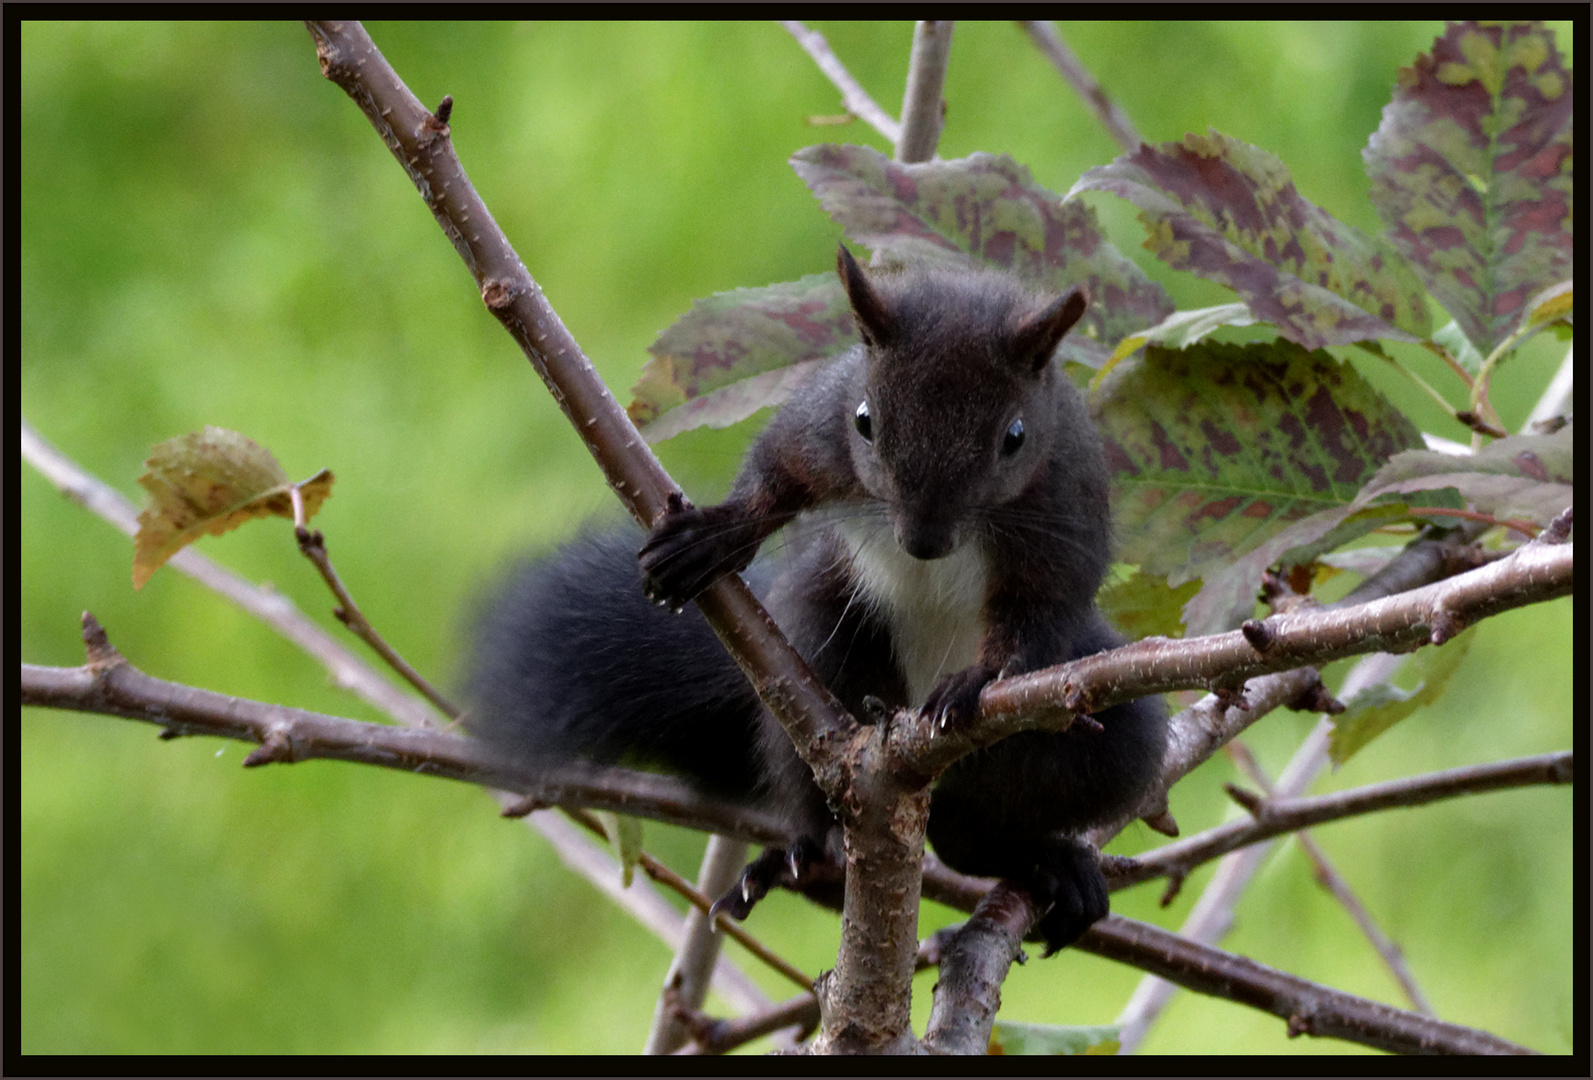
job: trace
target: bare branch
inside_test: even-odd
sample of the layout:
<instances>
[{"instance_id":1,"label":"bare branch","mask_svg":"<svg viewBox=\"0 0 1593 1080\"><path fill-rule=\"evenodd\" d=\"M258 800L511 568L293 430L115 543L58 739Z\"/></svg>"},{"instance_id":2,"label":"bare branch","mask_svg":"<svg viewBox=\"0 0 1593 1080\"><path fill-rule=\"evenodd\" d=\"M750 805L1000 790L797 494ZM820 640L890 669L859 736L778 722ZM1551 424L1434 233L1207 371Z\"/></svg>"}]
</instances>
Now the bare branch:
<instances>
[{"instance_id":1,"label":"bare branch","mask_svg":"<svg viewBox=\"0 0 1593 1080\"><path fill-rule=\"evenodd\" d=\"M1101 956L1130 963L1193 991L1226 998L1287 1019L1289 1036L1307 1035L1343 1039L1395 1053L1420 1054L1526 1054L1532 1051L1488 1033L1431 1018L1315 984L1242 957L1195 943L1161 928L1113 915L1097 923L1074 947Z\"/></svg>"},{"instance_id":2,"label":"bare branch","mask_svg":"<svg viewBox=\"0 0 1593 1080\"><path fill-rule=\"evenodd\" d=\"M1139 149L1143 140L1124 110L1108 95L1062 39L1053 21L1020 21L1019 25L1078 95L1093 109L1103 126L1125 151L1131 153Z\"/></svg>"},{"instance_id":3,"label":"bare branch","mask_svg":"<svg viewBox=\"0 0 1593 1080\"><path fill-rule=\"evenodd\" d=\"M1534 785L1571 783L1574 775L1574 751L1561 752L1458 768L1361 787L1322 796L1262 800L1249 819L1233 821L1135 857L1133 870L1120 871L1109 883L1115 889L1176 873L1186 873L1200 864L1250 844L1320 824L1394 808L1418 806L1455 797Z\"/></svg>"},{"instance_id":4,"label":"bare branch","mask_svg":"<svg viewBox=\"0 0 1593 1080\"><path fill-rule=\"evenodd\" d=\"M916 24L902 111L901 136L896 148L896 160L903 163L927 162L933 157L943 126L946 106L942 95L955 23L948 21L921 21Z\"/></svg>"},{"instance_id":5,"label":"bare branch","mask_svg":"<svg viewBox=\"0 0 1593 1080\"><path fill-rule=\"evenodd\" d=\"M1058 727L1057 712L1095 712L1111 704L1169 690L1237 685L1256 676L1373 652L1405 652L1424 644L1440 644L1487 616L1570 594L1573 585L1574 555L1570 544L1526 543L1501 560L1446 580L1368 603L1271 616L1247 630L1174 641L1163 638L1148 639L1064 665L991 683L981 695L982 719L977 735L980 746L1030 727ZM943 755L924 754L913 758L927 763Z\"/></svg>"},{"instance_id":6,"label":"bare branch","mask_svg":"<svg viewBox=\"0 0 1593 1080\"><path fill-rule=\"evenodd\" d=\"M923 1043L931 1052L946 1054L986 1054L1001 997L1000 990L1013 962L1020 956L1023 937L1045 912L1036 909L1029 892L1000 881L980 899L968 921L942 947L940 972Z\"/></svg>"},{"instance_id":7,"label":"bare branch","mask_svg":"<svg viewBox=\"0 0 1593 1080\"><path fill-rule=\"evenodd\" d=\"M1436 1020L1316 984L1160 928L1110 914L1087 931L1072 947L1143 969L1186 989L1267 1011L1290 1021L1290 1033L1334 1037L1398 1053L1531 1053L1526 1049L1485 1032ZM931 857L926 857L924 896L959 910L972 911L992 885L989 881L955 873Z\"/></svg>"},{"instance_id":8,"label":"bare branch","mask_svg":"<svg viewBox=\"0 0 1593 1080\"><path fill-rule=\"evenodd\" d=\"M1214 946L1231 929L1234 907L1272 848L1264 842L1225 855L1180 929L1180 934L1199 944ZM1120 1014L1120 1044L1126 1051L1135 1047L1178 988L1174 983L1152 975L1142 979ZM1325 715L1304 739L1281 774L1274 791L1289 796L1303 794L1327 764L1328 719ZM1387 679L1403 662L1403 658L1387 654L1374 654L1359 661L1344 682L1345 693L1353 693L1365 686ZM1256 692L1263 689L1276 693L1289 674L1256 680L1247 687L1246 696L1254 699ZM1168 903L1182 885L1183 875L1173 875L1162 901ZM1381 586L1369 580L1361 588L1374 595ZM1304 669L1312 675L1311 687L1321 687L1314 669ZM1402 577L1399 571L1392 571L1388 579ZM1276 705L1269 701L1267 711Z\"/></svg>"},{"instance_id":9,"label":"bare branch","mask_svg":"<svg viewBox=\"0 0 1593 1080\"><path fill-rule=\"evenodd\" d=\"M781 25L804 49L824 74L841 91L843 104L847 111L870 125L894 146L901 140L901 125L877 104L836 57L822 34L797 21L782 21Z\"/></svg>"},{"instance_id":10,"label":"bare branch","mask_svg":"<svg viewBox=\"0 0 1593 1080\"><path fill-rule=\"evenodd\" d=\"M682 1053L721 1054L764 1036L788 1028L797 1028L796 1039L800 1041L819 1024L819 1008L815 996L808 994L790 999L761 1013L727 1021L698 1016L691 1025L693 1042Z\"/></svg>"},{"instance_id":11,"label":"bare branch","mask_svg":"<svg viewBox=\"0 0 1593 1080\"><path fill-rule=\"evenodd\" d=\"M686 915L684 934L665 979L644 1052L650 1055L667 1054L681 1048L691 1035L677 1015L677 1008L700 1010L706 998L710 973L718 956L720 940L705 911L693 907ZM718 897L730 888L747 860L748 844L713 835L707 842L697 882L697 891L707 897Z\"/></svg>"},{"instance_id":12,"label":"bare branch","mask_svg":"<svg viewBox=\"0 0 1593 1080\"><path fill-rule=\"evenodd\" d=\"M244 763L249 766L320 759L345 760L480 784L530 796L542 804L597 807L763 842L782 843L785 833L778 816L704 797L680 780L628 770L571 763L536 768L508 763L478 741L434 729L391 727L242 699L156 679L137 670L108 645L92 616L86 616L85 637L101 643L84 668L57 668L21 665L21 703L105 714L162 726L163 736L216 735L260 744Z\"/></svg>"},{"instance_id":13,"label":"bare branch","mask_svg":"<svg viewBox=\"0 0 1593 1080\"><path fill-rule=\"evenodd\" d=\"M629 887L622 886L618 869L609 853L580 834L563 817L538 813L530 819L531 825L546 838L565 865L591 882L616 904L672 948L680 949L685 933L681 917L659 893L646 882L634 879ZM715 987L738 1008L756 1015L769 1007L768 998L747 975L721 956L712 966Z\"/></svg>"},{"instance_id":14,"label":"bare branch","mask_svg":"<svg viewBox=\"0 0 1593 1080\"><path fill-rule=\"evenodd\" d=\"M365 616L333 567L321 530L310 530L300 522L295 528L295 536L300 550L316 568L338 602L332 614L374 651L397 673L451 719L457 719L461 710L437 690L385 640ZM296 485L292 490L296 513L301 508Z\"/></svg>"},{"instance_id":15,"label":"bare branch","mask_svg":"<svg viewBox=\"0 0 1593 1080\"><path fill-rule=\"evenodd\" d=\"M1405 960L1402 948L1383 931L1370 912L1309 831L1302 829L1295 833L1296 842L1312 866L1315 879L1345 908L1401 987L1412 1007L1424 1015L1436 1015ZM1227 750L1245 773L1261 787L1268 800L1277 798L1276 788L1244 742L1237 740L1228 744ZM1256 817L1264 814L1270 805L1264 800L1251 811Z\"/></svg>"},{"instance_id":16,"label":"bare branch","mask_svg":"<svg viewBox=\"0 0 1593 1080\"><path fill-rule=\"evenodd\" d=\"M799 988L812 990L814 979L788 963L749 934L727 914L716 915L715 928L727 934L770 967L780 973ZM693 887L676 873L644 852L638 861L650 878L664 884L682 896L698 911L707 916L715 898Z\"/></svg>"},{"instance_id":17,"label":"bare branch","mask_svg":"<svg viewBox=\"0 0 1593 1080\"><path fill-rule=\"evenodd\" d=\"M450 129L415 98L358 23L308 22L324 75L343 89L363 112L410 177L479 286L484 304L519 344L602 469L610 486L645 529L666 510L670 496L683 497L544 296L466 175L450 142ZM738 575L717 580L696 602L761 697L786 728L822 783L835 777L815 757L827 743L818 736L845 732L856 726L783 637Z\"/></svg>"}]
</instances>

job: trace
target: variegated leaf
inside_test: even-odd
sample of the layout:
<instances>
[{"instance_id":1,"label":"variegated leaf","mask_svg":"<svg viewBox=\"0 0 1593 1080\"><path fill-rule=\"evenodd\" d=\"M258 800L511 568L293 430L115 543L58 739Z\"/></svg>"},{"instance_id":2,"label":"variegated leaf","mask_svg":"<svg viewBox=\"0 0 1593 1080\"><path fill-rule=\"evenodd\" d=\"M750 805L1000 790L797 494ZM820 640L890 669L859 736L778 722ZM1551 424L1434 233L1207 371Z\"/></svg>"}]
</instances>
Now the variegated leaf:
<instances>
[{"instance_id":1,"label":"variegated leaf","mask_svg":"<svg viewBox=\"0 0 1593 1080\"><path fill-rule=\"evenodd\" d=\"M1394 245L1410 259L1436 299L1451 313L1481 354L1488 355L1514 331L1531 296L1573 275L1573 84L1550 31L1540 24L1454 23L1412 67L1400 70L1394 95L1363 155L1372 183L1371 197Z\"/></svg>"},{"instance_id":2,"label":"variegated leaf","mask_svg":"<svg viewBox=\"0 0 1593 1080\"><path fill-rule=\"evenodd\" d=\"M1264 151L1214 131L1155 148L1147 145L1108 164L1088 170L1070 192L1105 190L1134 202L1150 234L1144 246L1167 263L1234 288L1257 318L1276 325L1283 335L1309 349L1375 338L1421 340L1431 329L1420 284L1398 255L1300 196L1284 164Z\"/></svg>"}]
</instances>

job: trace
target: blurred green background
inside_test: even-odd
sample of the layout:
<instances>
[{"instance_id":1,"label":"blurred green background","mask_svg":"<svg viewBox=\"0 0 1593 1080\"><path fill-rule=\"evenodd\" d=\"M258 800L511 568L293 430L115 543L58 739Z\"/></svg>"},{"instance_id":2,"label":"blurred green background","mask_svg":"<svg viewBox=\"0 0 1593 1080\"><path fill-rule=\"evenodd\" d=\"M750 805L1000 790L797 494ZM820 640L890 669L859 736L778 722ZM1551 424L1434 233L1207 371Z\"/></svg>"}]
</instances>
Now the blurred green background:
<instances>
[{"instance_id":1,"label":"blurred green background","mask_svg":"<svg viewBox=\"0 0 1593 1080\"><path fill-rule=\"evenodd\" d=\"M210 423L237 429L273 449L294 478L331 467L338 485L316 522L363 609L408 659L446 684L457 673L465 611L506 558L567 536L584 517L619 513L593 465L363 115L319 73L311 39L299 24L23 24L20 29L20 410L48 440L130 496L151 444ZM164 743L144 724L28 708L20 719L20 1049L26 1053L637 1051L670 956L475 788L331 762L242 771L243 744L195 739ZM837 93L782 29L762 24L371 24L374 39L423 102L454 95L453 137L467 170L547 295L623 401L653 336L704 294L825 270L840 235L784 162L816 141L883 142L862 125L810 127L807 117L840 113ZM1317 837L1406 956L1441 1015L1556 1053L1571 1048L1572 827L1569 791L1532 789L1450 802L1320 829ZM1281 156L1305 196L1364 230L1377 229L1359 157L1400 67L1430 45L1441 23L1183 24L1062 24L1077 53L1153 142L1213 127ZM129 660L156 677L362 719L378 719L292 646L171 569L133 593L127 538L65 501L25 464L21 469L20 653L26 663L80 664L79 613L91 609ZM1572 745L1569 600L1490 620L1447 696L1318 785L1329 789ZM955 32L942 156L1006 151L1057 192L1119 149L1012 24L961 23ZM1282 847L1241 902L1227 947L1316 980L1400 1004L1392 981L1291 845ZM1002 994L1006 1019L1110 1023L1137 981L1134 970L1070 953L1017 969ZM1341 1052L1345 1043L1286 1039L1280 1021L1224 1002L1181 994L1144 1048L1161 1052ZM199 545L239 573L277 588L335 632L330 599L278 519ZM901 102L911 24L820 24L840 57L889 112ZM750 928L812 974L834 962L837 919L782 895L760 908ZM722 493L750 431L684 436L661 449L666 464L695 496ZM1227 301L1228 293L1151 261L1131 208L1092 194L1110 234L1186 307ZM1519 424L1564 352L1539 340L1501 374L1496 398L1508 423ZM1186 834L1234 815L1218 787L1235 772L1220 756L1172 794ZM1117 895L1116 910L1176 928L1209 877L1208 867L1163 911L1155 884ZM1249 738L1263 762L1276 771L1314 718L1280 713ZM694 876L701 838L650 826L648 846ZM1431 431L1464 437L1381 368L1367 372ZM953 915L926 904L925 932ZM1121 851L1151 843L1138 825ZM754 969L772 995L790 990Z\"/></svg>"}]
</instances>

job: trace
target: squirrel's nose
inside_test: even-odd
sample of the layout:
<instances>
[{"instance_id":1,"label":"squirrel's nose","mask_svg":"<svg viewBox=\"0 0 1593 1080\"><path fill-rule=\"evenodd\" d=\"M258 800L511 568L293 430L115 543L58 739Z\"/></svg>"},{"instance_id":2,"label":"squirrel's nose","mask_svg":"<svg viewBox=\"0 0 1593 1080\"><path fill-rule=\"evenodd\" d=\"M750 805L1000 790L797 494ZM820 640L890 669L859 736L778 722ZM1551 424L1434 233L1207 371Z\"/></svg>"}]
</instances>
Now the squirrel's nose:
<instances>
[{"instance_id":1,"label":"squirrel's nose","mask_svg":"<svg viewBox=\"0 0 1593 1080\"><path fill-rule=\"evenodd\" d=\"M921 560L936 560L951 554L955 547L954 531L948 524L934 523L899 523L895 531L899 546L911 556Z\"/></svg>"}]
</instances>

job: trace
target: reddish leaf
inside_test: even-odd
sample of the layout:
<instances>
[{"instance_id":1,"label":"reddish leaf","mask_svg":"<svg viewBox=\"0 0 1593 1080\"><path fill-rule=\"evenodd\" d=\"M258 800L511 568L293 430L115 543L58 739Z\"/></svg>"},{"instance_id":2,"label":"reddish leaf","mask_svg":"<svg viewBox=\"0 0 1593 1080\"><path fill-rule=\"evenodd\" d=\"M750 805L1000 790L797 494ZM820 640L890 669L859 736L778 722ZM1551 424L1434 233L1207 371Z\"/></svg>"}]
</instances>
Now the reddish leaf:
<instances>
[{"instance_id":1,"label":"reddish leaf","mask_svg":"<svg viewBox=\"0 0 1593 1080\"><path fill-rule=\"evenodd\" d=\"M633 391L634 399L627 411L651 442L655 442L697 425L726 426L780 401L789 391L791 380L774 372L793 364L839 353L858 341L847 299L833 272L769 286L728 291L696 302L690 311L661 333L649 350L652 355ZM689 400L703 403L661 427L656 421ZM738 392L710 395L750 379Z\"/></svg>"},{"instance_id":2,"label":"reddish leaf","mask_svg":"<svg viewBox=\"0 0 1593 1080\"><path fill-rule=\"evenodd\" d=\"M1079 333L1064 340L1063 356L1068 359L1067 341L1090 339L1107 350L1126 334L1161 321L1174 310L1164 291L1105 239L1089 206L1063 202L1060 196L1034 182L1028 170L1007 156L978 153L963 159L904 165L866 146L820 145L801 150L790 159L793 167L850 238L905 262L930 259L1006 269L1039 290L1056 293L1074 285L1085 285L1093 301Z\"/></svg>"},{"instance_id":3,"label":"reddish leaf","mask_svg":"<svg viewBox=\"0 0 1593 1080\"><path fill-rule=\"evenodd\" d=\"M1167 574L1169 586L1218 572L1292 523L1327 508L1348 508L1380 465L1397 451L1422 445L1417 428L1349 367L1328 354L1281 342L1236 345L1206 342L1177 352L1150 345L1143 355L1121 363L1103 380L1095 402L1109 463L1114 469L1114 510L1121 558L1150 574Z\"/></svg>"},{"instance_id":4,"label":"reddish leaf","mask_svg":"<svg viewBox=\"0 0 1593 1080\"><path fill-rule=\"evenodd\" d=\"M1394 456L1375 476L1359 500L1362 504L1381 494L1454 489L1475 509L1499 519L1521 519L1543 527L1574 500L1574 424L1569 424L1551 435L1520 435L1499 439L1472 455L1449 455L1426 450L1410 450Z\"/></svg>"},{"instance_id":5,"label":"reddish leaf","mask_svg":"<svg viewBox=\"0 0 1593 1080\"><path fill-rule=\"evenodd\" d=\"M1276 325L1284 336L1310 349L1374 338L1419 340L1430 328L1420 285L1396 254L1299 196L1283 163L1262 150L1213 131L1155 148L1143 144L1138 151L1086 172L1069 194L1100 189L1133 201L1151 234L1144 246L1170 265L1225 284L1239 293L1257 318Z\"/></svg>"},{"instance_id":6,"label":"reddish leaf","mask_svg":"<svg viewBox=\"0 0 1593 1080\"><path fill-rule=\"evenodd\" d=\"M1487 355L1514 331L1531 296L1573 275L1573 84L1550 32L1540 24L1454 23L1411 68L1401 69L1393 97L1363 155L1372 183L1371 196L1394 244L1411 260L1434 296L1450 312L1480 352Z\"/></svg>"}]
</instances>

